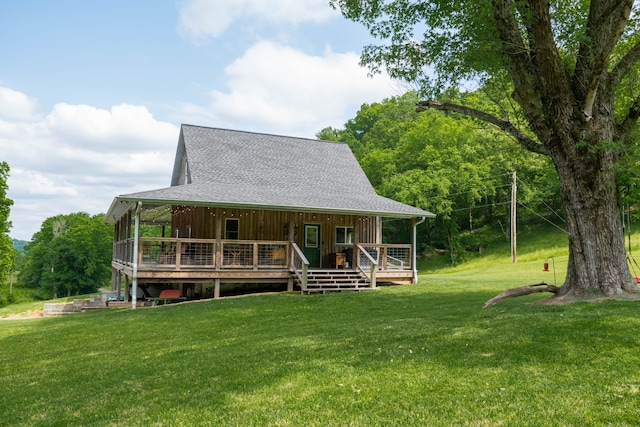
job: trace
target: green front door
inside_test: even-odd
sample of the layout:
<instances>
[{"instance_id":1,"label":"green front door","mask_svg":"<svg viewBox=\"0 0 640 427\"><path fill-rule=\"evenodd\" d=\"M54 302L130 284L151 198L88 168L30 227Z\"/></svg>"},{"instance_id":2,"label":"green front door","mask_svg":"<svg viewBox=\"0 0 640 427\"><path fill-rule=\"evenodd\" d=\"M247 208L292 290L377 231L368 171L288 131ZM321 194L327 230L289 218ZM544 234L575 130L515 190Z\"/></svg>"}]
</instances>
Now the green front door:
<instances>
[{"instance_id":1,"label":"green front door","mask_svg":"<svg viewBox=\"0 0 640 427\"><path fill-rule=\"evenodd\" d=\"M309 268L319 268L321 265L321 232L319 224L304 224L304 245L303 252L309 263Z\"/></svg>"}]
</instances>

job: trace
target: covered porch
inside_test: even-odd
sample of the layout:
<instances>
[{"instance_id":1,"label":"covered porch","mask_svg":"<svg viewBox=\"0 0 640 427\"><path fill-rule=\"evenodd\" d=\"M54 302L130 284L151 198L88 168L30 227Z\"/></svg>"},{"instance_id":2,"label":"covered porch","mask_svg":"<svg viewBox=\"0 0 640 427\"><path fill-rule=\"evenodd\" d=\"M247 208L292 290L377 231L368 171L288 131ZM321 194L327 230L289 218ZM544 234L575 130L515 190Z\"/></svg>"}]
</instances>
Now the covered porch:
<instances>
[{"instance_id":1,"label":"covered porch","mask_svg":"<svg viewBox=\"0 0 640 427\"><path fill-rule=\"evenodd\" d=\"M132 203L115 224L112 266L112 289L134 304L136 300L152 297L161 289L172 288L181 290L184 298L219 298L228 284L282 284L282 290L299 290L304 293L321 291L374 289L380 283L411 283L417 281L414 241L399 244L383 243L380 217L334 213L273 211L252 209L231 209L208 206L145 205L141 203ZM407 218L414 229L420 219Z\"/></svg>"}]
</instances>

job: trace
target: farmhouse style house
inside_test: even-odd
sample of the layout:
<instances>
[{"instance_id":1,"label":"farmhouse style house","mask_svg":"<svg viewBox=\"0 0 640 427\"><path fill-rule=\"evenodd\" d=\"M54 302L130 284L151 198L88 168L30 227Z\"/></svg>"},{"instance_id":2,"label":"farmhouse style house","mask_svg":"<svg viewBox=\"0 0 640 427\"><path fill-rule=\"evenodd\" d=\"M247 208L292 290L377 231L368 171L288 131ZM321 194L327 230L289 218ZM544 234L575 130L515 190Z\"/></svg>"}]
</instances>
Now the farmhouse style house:
<instances>
[{"instance_id":1,"label":"farmhouse style house","mask_svg":"<svg viewBox=\"0 0 640 427\"><path fill-rule=\"evenodd\" d=\"M154 298L165 288L180 289L182 298L217 298L227 290L252 284L282 286L282 290L299 289L304 292L371 288L382 282L417 282L415 242L415 225L435 214L377 195L348 146L342 143L187 125L182 125L180 133L170 187L115 197L104 220L114 225L114 243L112 265L112 287L120 295L121 288L134 307L138 301ZM413 228L412 241L401 244L382 243L382 217L411 220Z\"/></svg>"}]
</instances>

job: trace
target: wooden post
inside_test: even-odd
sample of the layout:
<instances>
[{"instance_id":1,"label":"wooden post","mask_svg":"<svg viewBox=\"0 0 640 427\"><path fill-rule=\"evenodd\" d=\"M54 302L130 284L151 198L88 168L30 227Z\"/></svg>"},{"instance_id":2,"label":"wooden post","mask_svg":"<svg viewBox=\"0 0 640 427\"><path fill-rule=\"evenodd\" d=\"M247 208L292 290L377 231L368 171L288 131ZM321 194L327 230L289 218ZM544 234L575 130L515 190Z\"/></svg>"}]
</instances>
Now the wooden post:
<instances>
[{"instance_id":1,"label":"wooden post","mask_svg":"<svg viewBox=\"0 0 640 427\"><path fill-rule=\"evenodd\" d=\"M254 242L253 245L252 257L253 259L253 270L257 271L258 270L259 258L259 247L257 242Z\"/></svg>"},{"instance_id":2,"label":"wooden post","mask_svg":"<svg viewBox=\"0 0 640 427\"><path fill-rule=\"evenodd\" d=\"M129 301L130 297L131 299L130 284L130 280L128 276L125 276L125 301Z\"/></svg>"},{"instance_id":3,"label":"wooden post","mask_svg":"<svg viewBox=\"0 0 640 427\"><path fill-rule=\"evenodd\" d=\"M370 277L371 275L370 286L372 288L376 288L376 267L374 263L371 263L370 270Z\"/></svg>"},{"instance_id":4,"label":"wooden post","mask_svg":"<svg viewBox=\"0 0 640 427\"><path fill-rule=\"evenodd\" d=\"M111 291L115 291L116 289L116 279L118 272L115 268L112 267L111 270Z\"/></svg>"},{"instance_id":5,"label":"wooden post","mask_svg":"<svg viewBox=\"0 0 640 427\"><path fill-rule=\"evenodd\" d=\"M117 301L120 301L120 298L122 293L121 289L122 275L120 272L121 271L117 271L116 283L117 297Z\"/></svg>"},{"instance_id":6,"label":"wooden post","mask_svg":"<svg viewBox=\"0 0 640 427\"><path fill-rule=\"evenodd\" d=\"M175 264L175 269L179 271L181 269L181 265L182 259L181 261L182 249L182 241L179 239L177 239L176 243Z\"/></svg>"},{"instance_id":7,"label":"wooden post","mask_svg":"<svg viewBox=\"0 0 640 427\"><path fill-rule=\"evenodd\" d=\"M215 261L215 269L220 271L222 263L221 243L222 235L222 219L220 213L220 209L216 207L216 216L215 239L216 237L215 253L214 257Z\"/></svg>"},{"instance_id":8,"label":"wooden post","mask_svg":"<svg viewBox=\"0 0 640 427\"><path fill-rule=\"evenodd\" d=\"M131 297L132 309L135 309L137 304L137 281L139 258L142 254L139 254L139 233L140 217L140 213L142 206L142 202L138 201L135 213L134 224L134 239L133 246L134 260L132 278L132 295Z\"/></svg>"},{"instance_id":9,"label":"wooden post","mask_svg":"<svg viewBox=\"0 0 640 427\"><path fill-rule=\"evenodd\" d=\"M302 265L302 275L301 290L304 292L308 291L307 290L308 276L308 266L305 262Z\"/></svg>"},{"instance_id":10,"label":"wooden post","mask_svg":"<svg viewBox=\"0 0 640 427\"><path fill-rule=\"evenodd\" d=\"M358 269L360 262L360 256L359 251L357 246L359 245L360 241L360 232L361 222L359 221L355 223L354 232L353 253L354 257L351 261L352 264L351 269ZM356 219L357 221L357 216Z\"/></svg>"},{"instance_id":11,"label":"wooden post","mask_svg":"<svg viewBox=\"0 0 640 427\"><path fill-rule=\"evenodd\" d=\"M288 239L289 243L286 253L289 255L286 257L287 263L287 268L291 269L294 265L293 260L293 255L294 257L292 245L295 241L295 223L292 218L293 214L290 212L288 222ZM290 284L292 291L293 289L293 281Z\"/></svg>"}]
</instances>

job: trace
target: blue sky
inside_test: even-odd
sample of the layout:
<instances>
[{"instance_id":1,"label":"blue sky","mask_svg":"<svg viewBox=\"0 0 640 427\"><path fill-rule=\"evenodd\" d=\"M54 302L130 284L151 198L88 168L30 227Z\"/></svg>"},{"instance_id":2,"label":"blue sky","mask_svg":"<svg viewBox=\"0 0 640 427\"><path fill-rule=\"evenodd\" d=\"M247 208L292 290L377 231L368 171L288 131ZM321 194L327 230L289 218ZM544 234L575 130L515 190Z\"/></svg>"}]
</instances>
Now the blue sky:
<instances>
[{"instance_id":1,"label":"blue sky","mask_svg":"<svg viewBox=\"0 0 640 427\"><path fill-rule=\"evenodd\" d=\"M307 137L328 126L341 127L362 105L404 92L401 85L380 74L372 78L357 64L362 47L373 42L364 28L347 20L328 6L328 0L233 0L129 1L24 0L4 2L0 9L0 159L10 165L9 196L15 202L11 212L11 237L29 241L44 219L59 214L83 211L93 214L105 212L115 195L169 186L180 123Z\"/></svg>"}]
</instances>

